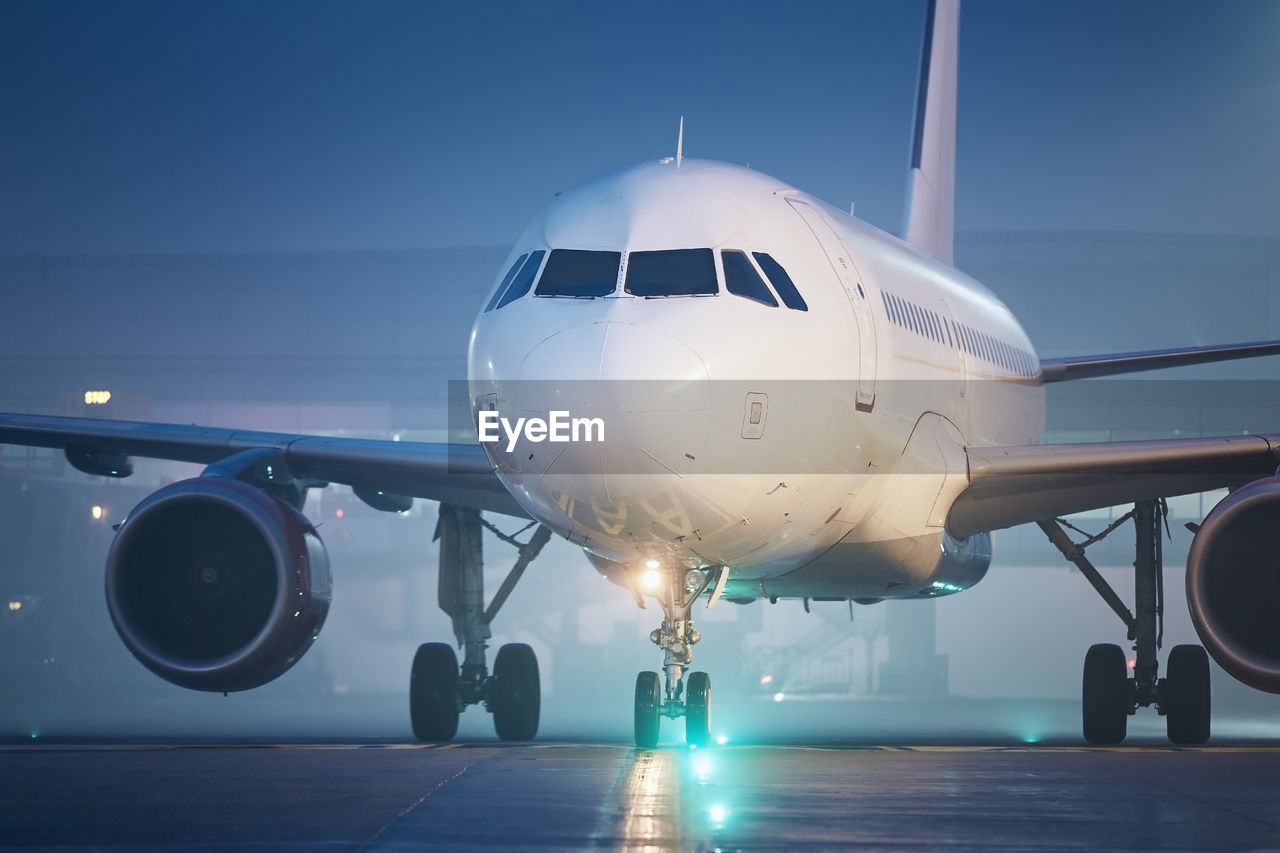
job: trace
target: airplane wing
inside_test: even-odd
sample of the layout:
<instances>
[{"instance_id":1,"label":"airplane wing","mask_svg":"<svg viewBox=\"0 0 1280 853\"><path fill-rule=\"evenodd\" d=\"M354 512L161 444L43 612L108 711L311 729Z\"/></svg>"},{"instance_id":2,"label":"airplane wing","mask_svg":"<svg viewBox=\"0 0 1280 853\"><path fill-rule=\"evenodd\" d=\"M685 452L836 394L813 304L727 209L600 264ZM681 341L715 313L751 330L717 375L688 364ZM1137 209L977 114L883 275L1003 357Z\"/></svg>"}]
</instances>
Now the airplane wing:
<instances>
[{"instance_id":1,"label":"airplane wing","mask_svg":"<svg viewBox=\"0 0 1280 853\"><path fill-rule=\"evenodd\" d=\"M954 501L947 523L949 531L960 539L977 533L1074 513L1138 501L1234 487L1275 474L1280 463L1280 435L1239 436L1120 442L978 447L966 448L969 484Z\"/></svg>"},{"instance_id":2,"label":"airplane wing","mask_svg":"<svg viewBox=\"0 0 1280 853\"><path fill-rule=\"evenodd\" d=\"M117 477L127 476L133 469L126 457L135 456L210 465L247 449L266 448L280 450L292 475L300 479L345 484L369 495L386 494L439 500L516 517L528 517L494 475L479 445L387 441L223 429L184 425L0 413L0 443L62 449L73 466L88 473Z\"/></svg>"},{"instance_id":3,"label":"airplane wing","mask_svg":"<svg viewBox=\"0 0 1280 853\"><path fill-rule=\"evenodd\" d=\"M1160 350L1048 359L1041 359L1040 380L1047 383L1124 374L1152 370L1280 354L1280 341L1264 341L1250 343Z\"/></svg>"}]
</instances>

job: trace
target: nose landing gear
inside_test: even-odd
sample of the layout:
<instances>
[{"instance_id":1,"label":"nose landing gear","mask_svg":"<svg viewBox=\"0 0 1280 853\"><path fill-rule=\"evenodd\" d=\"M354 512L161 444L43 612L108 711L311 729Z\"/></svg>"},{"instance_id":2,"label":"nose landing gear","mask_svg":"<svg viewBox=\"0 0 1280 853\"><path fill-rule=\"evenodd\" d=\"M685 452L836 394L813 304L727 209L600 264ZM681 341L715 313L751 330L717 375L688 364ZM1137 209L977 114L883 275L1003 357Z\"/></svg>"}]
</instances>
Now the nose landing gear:
<instances>
[{"instance_id":1,"label":"nose landing gear","mask_svg":"<svg viewBox=\"0 0 1280 853\"><path fill-rule=\"evenodd\" d=\"M705 672L685 673L692 662L692 646L701 640L690 615L694 603L715 580L723 580L728 571L724 566L713 570L691 569L686 572L676 569L659 573L652 569L648 576L655 580L653 593L663 611L662 625L650 634L651 641L664 651L665 687L661 685L658 673L650 671L638 673L635 694L635 742L638 747L651 748L658 744L661 717L676 720L684 716L686 724L686 741L691 746L705 746L710 740L710 678ZM723 582L715 584L717 592L723 588ZM713 594L710 606L714 605L717 596ZM637 600L644 605L637 592Z\"/></svg>"}]
</instances>

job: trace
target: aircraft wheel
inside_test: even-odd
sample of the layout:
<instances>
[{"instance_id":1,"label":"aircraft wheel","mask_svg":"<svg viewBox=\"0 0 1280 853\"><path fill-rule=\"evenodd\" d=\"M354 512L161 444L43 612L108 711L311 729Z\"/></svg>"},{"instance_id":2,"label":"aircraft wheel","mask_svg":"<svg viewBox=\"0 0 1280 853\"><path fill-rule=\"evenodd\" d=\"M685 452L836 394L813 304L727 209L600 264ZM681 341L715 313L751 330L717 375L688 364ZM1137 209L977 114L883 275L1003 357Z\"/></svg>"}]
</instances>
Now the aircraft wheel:
<instances>
[{"instance_id":1,"label":"aircraft wheel","mask_svg":"<svg viewBox=\"0 0 1280 853\"><path fill-rule=\"evenodd\" d=\"M533 650L528 644L506 644L501 647L495 659L489 706L492 712L495 731L500 739L506 741L521 741L533 739L537 732L540 715L540 681L537 661Z\"/></svg>"},{"instance_id":2,"label":"aircraft wheel","mask_svg":"<svg viewBox=\"0 0 1280 853\"><path fill-rule=\"evenodd\" d=\"M635 740L637 747L650 748L656 747L659 739L661 696L661 690L658 673L651 671L646 671L638 673L635 689Z\"/></svg>"},{"instance_id":3,"label":"aircraft wheel","mask_svg":"<svg viewBox=\"0 0 1280 853\"><path fill-rule=\"evenodd\" d=\"M412 664L410 686L410 714L414 736L421 741L446 741L452 739L457 731L459 716L457 697L458 667L456 655L452 647L444 643L429 643L419 646Z\"/></svg>"},{"instance_id":4,"label":"aircraft wheel","mask_svg":"<svg viewBox=\"0 0 1280 853\"><path fill-rule=\"evenodd\" d=\"M1092 744L1119 744L1126 735L1128 711L1130 707L1128 669L1124 651L1116 644L1094 644L1088 651L1084 666L1082 692L1083 731L1085 739Z\"/></svg>"},{"instance_id":5,"label":"aircraft wheel","mask_svg":"<svg viewBox=\"0 0 1280 853\"><path fill-rule=\"evenodd\" d=\"M686 715L686 740L689 746L704 747L710 742L710 720L711 700L709 676L704 672L695 672L690 674L687 684Z\"/></svg>"},{"instance_id":6,"label":"aircraft wheel","mask_svg":"<svg viewBox=\"0 0 1280 853\"><path fill-rule=\"evenodd\" d=\"M1204 648L1198 645L1175 645L1170 652L1166 669L1166 678L1162 680L1161 704L1166 716L1167 734L1170 741L1176 744L1204 744L1210 737L1211 705L1210 674L1208 657Z\"/></svg>"}]
</instances>

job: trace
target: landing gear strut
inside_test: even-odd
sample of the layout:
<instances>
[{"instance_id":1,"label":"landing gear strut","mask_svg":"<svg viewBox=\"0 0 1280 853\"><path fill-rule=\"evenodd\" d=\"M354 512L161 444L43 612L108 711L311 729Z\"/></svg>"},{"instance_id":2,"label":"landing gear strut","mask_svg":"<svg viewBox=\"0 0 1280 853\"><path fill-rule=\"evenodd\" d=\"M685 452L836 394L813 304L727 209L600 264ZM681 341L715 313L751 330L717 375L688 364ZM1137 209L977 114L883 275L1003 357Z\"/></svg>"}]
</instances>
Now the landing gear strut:
<instances>
[{"instance_id":1,"label":"landing gear strut","mask_svg":"<svg viewBox=\"0 0 1280 853\"><path fill-rule=\"evenodd\" d=\"M1133 678L1128 678L1128 664L1122 647L1110 643L1091 646L1085 660L1082 690L1083 733L1087 741L1094 744L1118 744L1125 738L1128 718L1140 707L1156 706L1158 713L1166 717L1168 739L1177 744L1202 744L1210 735L1210 692L1208 658L1204 648L1197 645L1176 645L1169 654L1166 677L1158 678L1158 652L1163 642L1163 588L1161 535L1168 509L1163 499L1137 502L1135 508L1098 535L1077 544L1067 534L1060 519L1037 522L1053 544L1075 565L1124 623L1134 651ZM1130 612L1118 595L1085 556L1085 548L1102 539L1131 518L1135 527L1135 614Z\"/></svg>"},{"instance_id":2,"label":"landing gear strut","mask_svg":"<svg viewBox=\"0 0 1280 853\"><path fill-rule=\"evenodd\" d=\"M658 744L661 716L670 719L686 718L686 742L691 746L705 746L710 740L710 678L705 672L691 672L686 679L686 669L692 664L692 648L700 639L700 633L692 626L691 609L697 600L715 580L717 593L722 590L727 568L717 567L710 570L694 569L688 570L674 569L659 573L651 569L650 577L656 578L654 594L663 612L662 625L650 634L651 641L664 651L665 686L661 685L658 673L650 671L642 672L637 676L635 698L635 742L639 747L652 748ZM643 600L636 591L637 602L643 607ZM709 606L713 606L718 596L714 594Z\"/></svg>"},{"instance_id":3,"label":"landing gear strut","mask_svg":"<svg viewBox=\"0 0 1280 853\"><path fill-rule=\"evenodd\" d=\"M503 740L530 740L536 735L540 713L540 680L534 651L526 644L508 644L500 647L491 676L487 669L486 652L491 635L490 624L528 566L550 538L550 530L540 525L525 544L487 524L478 510L441 503L435 537L440 543L438 598L440 608L452 618L455 636L465 655L460 669L452 646L440 642L420 645L412 665L410 685L410 716L415 737L424 741L450 740L456 733L460 712L468 706L482 703L493 714L496 733ZM519 550L517 561L488 607L484 606L482 535L486 527Z\"/></svg>"}]
</instances>

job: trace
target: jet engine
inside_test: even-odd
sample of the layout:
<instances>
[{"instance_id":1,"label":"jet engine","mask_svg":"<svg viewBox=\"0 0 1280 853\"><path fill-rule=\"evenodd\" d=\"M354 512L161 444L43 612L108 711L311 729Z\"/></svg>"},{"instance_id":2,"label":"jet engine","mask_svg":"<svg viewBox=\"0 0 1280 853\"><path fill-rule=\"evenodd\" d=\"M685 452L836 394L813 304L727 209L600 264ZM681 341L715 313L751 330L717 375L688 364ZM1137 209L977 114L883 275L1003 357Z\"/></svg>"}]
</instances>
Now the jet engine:
<instances>
[{"instance_id":1,"label":"jet engine","mask_svg":"<svg viewBox=\"0 0 1280 853\"><path fill-rule=\"evenodd\" d=\"M327 553L312 524L291 506L241 481L220 477L202 477L168 485L138 504L121 525L109 553L106 571L106 595L110 615L122 640L138 660L160 677L185 688L222 692L245 690L267 683L289 669L315 640L329 609L331 582Z\"/></svg>"},{"instance_id":2,"label":"jet engine","mask_svg":"<svg viewBox=\"0 0 1280 853\"><path fill-rule=\"evenodd\" d=\"M1253 482L1232 492L1211 511L1195 535L1188 557L1186 576L1187 596L1193 623L1205 647L1222 668L1242 682L1260 690L1280 694L1280 475Z\"/></svg>"}]
</instances>

